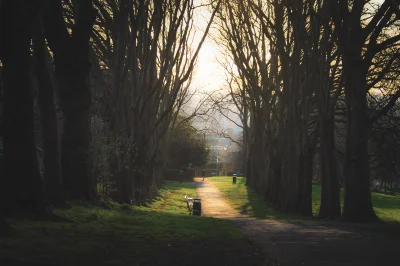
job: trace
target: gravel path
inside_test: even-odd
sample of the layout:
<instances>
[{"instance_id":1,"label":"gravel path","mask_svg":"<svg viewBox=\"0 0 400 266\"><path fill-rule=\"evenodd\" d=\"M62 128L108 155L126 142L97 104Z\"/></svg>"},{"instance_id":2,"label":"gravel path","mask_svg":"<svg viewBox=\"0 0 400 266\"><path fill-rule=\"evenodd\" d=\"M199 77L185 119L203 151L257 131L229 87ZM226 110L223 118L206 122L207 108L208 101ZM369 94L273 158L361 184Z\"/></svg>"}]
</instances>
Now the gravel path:
<instances>
[{"instance_id":1,"label":"gravel path","mask_svg":"<svg viewBox=\"0 0 400 266\"><path fill-rule=\"evenodd\" d=\"M239 229L264 251L271 260L276 262L272 265L290 266L301 265L324 266L351 266L398 265L400 257L400 239L384 237L369 231L360 230L360 226L354 224L313 221L294 221L260 220L248 217L237 213L228 203L215 185L208 181L204 181L200 178L195 178L197 195L202 199L202 215L231 220Z\"/></svg>"}]
</instances>

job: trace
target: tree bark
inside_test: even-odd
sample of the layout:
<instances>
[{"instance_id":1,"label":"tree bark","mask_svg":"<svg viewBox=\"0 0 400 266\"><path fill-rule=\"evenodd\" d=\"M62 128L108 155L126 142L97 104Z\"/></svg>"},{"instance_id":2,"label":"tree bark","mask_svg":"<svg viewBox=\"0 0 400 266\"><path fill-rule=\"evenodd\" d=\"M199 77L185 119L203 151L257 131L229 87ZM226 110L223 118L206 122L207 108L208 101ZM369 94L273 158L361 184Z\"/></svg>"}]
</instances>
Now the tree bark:
<instances>
[{"instance_id":1,"label":"tree bark","mask_svg":"<svg viewBox=\"0 0 400 266\"><path fill-rule=\"evenodd\" d=\"M316 141L315 142L316 136L314 139L309 141L311 142L306 145L302 154L301 153L300 167L301 171L298 173L302 175L302 177L300 180L302 188L302 194L300 200L300 211L303 216L313 216L312 207L312 187L313 165L315 155Z\"/></svg>"},{"instance_id":2,"label":"tree bark","mask_svg":"<svg viewBox=\"0 0 400 266\"><path fill-rule=\"evenodd\" d=\"M64 181L64 185L67 197L71 199L91 199L91 185L89 165L89 154L88 154L90 142L90 106L91 102L90 87L86 80L88 76L71 69L64 69L56 68L56 74L60 85L62 109L64 114L63 127L63 131L61 143L62 165Z\"/></svg>"},{"instance_id":3,"label":"tree bark","mask_svg":"<svg viewBox=\"0 0 400 266\"><path fill-rule=\"evenodd\" d=\"M353 62L348 62L344 61L344 73L347 83L346 96L348 107L346 149L346 155L344 175L345 175L345 196L343 214L344 220L350 221L361 222L374 221L378 219L373 209L372 204L370 188L369 166L368 143L369 121L367 115L366 86L366 77L360 73L361 66Z\"/></svg>"},{"instance_id":4,"label":"tree bark","mask_svg":"<svg viewBox=\"0 0 400 266\"><path fill-rule=\"evenodd\" d=\"M334 151L335 151L334 127L334 123L333 116L327 117L321 116L320 123L320 127L321 135L320 133L321 153L321 170L322 174L321 187L321 204L319 214L318 216L321 218L328 218L333 219L341 217L340 197L338 176L337 169L337 164Z\"/></svg>"},{"instance_id":5,"label":"tree bark","mask_svg":"<svg viewBox=\"0 0 400 266\"><path fill-rule=\"evenodd\" d=\"M43 214L45 210L44 198L41 178L38 166L35 141L34 136L34 123L33 100L32 90L30 82L30 45L31 39L30 35L31 31L30 25L36 20L40 7L36 1L6 1L2 9L6 10L11 13L12 22L10 21L11 28L9 32L2 34L2 37L6 37L3 42L2 51L4 95L4 158L5 166L1 188L3 211L11 211L21 209L27 209L38 213Z\"/></svg>"},{"instance_id":6,"label":"tree bark","mask_svg":"<svg viewBox=\"0 0 400 266\"><path fill-rule=\"evenodd\" d=\"M41 20L38 23L33 40L36 65L36 73L38 84L38 96L42 122L43 146L44 179L46 196L50 202L56 206L60 206L64 204L64 200L62 188L61 163L60 157L58 128L54 98L54 87L53 80L49 66L49 62L48 53L45 41Z\"/></svg>"},{"instance_id":7,"label":"tree bark","mask_svg":"<svg viewBox=\"0 0 400 266\"><path fill-rule=\"evenodd\" d=\"M89 41L96 13L90 1L86 0L80 3L71 37L66 27L64 21L60 1L47 1L48 5L43 17L44 21L46 37L54 54L55 74L60 90L60 101L64 116L63 125L63 131L61 141L61 155L62 173L66 197L70 199L90 199L93 195L95 188L90 175L90 159L89 155L90 135L90 118L91 96L89 77L90 70L89 51Z\"/></svg>"}]
</instances>

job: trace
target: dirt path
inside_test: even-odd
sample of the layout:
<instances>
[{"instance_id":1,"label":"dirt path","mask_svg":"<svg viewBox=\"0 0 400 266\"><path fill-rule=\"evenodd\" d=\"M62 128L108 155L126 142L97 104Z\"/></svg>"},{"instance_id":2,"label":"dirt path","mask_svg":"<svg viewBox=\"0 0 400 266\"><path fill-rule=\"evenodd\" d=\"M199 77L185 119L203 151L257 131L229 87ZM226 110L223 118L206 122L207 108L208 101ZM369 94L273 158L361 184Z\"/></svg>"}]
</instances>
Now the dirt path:
<instances>
[{"instance_id":1,"label":"dirt path","mask_svg":"<svg viewBox=\"0 0 400 266\"><path fill-rule=\"evenodd\" d=\"M397 264L400 244L400 239L390 238L361 230L359 226L353 224L310 221L293 221L259 220L238 214L227 202L216 187L210 182L195 178L197 195L202 199L202 215L218 218L228 219L235 223L242 232L263 249L264 253L271 259L276 259L280 265L285 266L303 265L322 266L344 265L361 266L390 265Z\"/></svg>"}]
</instances>

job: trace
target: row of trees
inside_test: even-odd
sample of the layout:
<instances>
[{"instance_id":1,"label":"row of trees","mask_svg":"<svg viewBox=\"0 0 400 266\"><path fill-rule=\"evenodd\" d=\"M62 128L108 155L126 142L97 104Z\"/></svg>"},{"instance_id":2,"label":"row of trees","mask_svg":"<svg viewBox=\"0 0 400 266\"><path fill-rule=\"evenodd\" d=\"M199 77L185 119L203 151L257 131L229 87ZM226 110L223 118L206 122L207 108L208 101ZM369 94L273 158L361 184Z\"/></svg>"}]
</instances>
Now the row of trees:
<instances>
[{"instance_id":1,"label":"row of trees","mask_svg":"<svg viewBox=\"0 0 400 266\"><path fill-rule=\"evenodd\" d=\"M177 120L172 124L168 134L169 142L168 140L166 159L166 166L173 169L184 169L190 167L199 167L206 164L209 156L209 151L207 148L204 136L198 129L194 127L192 121L186 117L179 116Z\"/></svg>"},{"instance_id":2,"label":"row of trees","mask_svg":"<svg viewBox=\"0 0 400 266\"><path fill-rule=\"evenodd\" d=\"M0 61L3 98L2 115L2 138L4 142L4 172L1 176L1 207L2 213L20 209L27 209L43 214L46 204L63 205L66 199L95 199L101 196L111 198L122 203L143 204L162 183L169 138L168 130L173 129L180 110L185 106L190 90L189 86L200 48L207 34L219 4L215 7L201 40L195 39L194 14L197 7L194 0L139 0L25 1L4 0L0 2ZM43 174L39 169L37 151L43 152Z\"/></svg>"},{"instance_id":3,"label":"row of trees","mask_svg":"<svg viewBox=\"0 0 400 266\"><path fill-rule=\"evenodd\" d=\"M375 184L374 190L383 190L386 194L388 188L392 190L396 188L400 181L400 127L399 112L400 104L398 102L388 113L377 120L373 125L369 143L370 163L372 182Z\"/></svg>"},{"instance_id":4,"label":"row of trees","mask_svg":"<svg viewBox=\"0 0 400 266\"><path fill-rule=\"evenodd\" d=\"M229 74L227 80L230 98L226 102L235 105L243 125L244 139L244 149L247 155L247 170L248 184L283 211L305 215L312 215L311 200L314 155L318 146L321 158L322 190L320 217L343 218L350 221L369 221L377 219L372 206L370 190L370 162L368 146L371 129L375 122L392 108L400 95L397 84L399 64L399 1L333 0L318 0L296 1L275 0L261 1L252 0L240 1L226 1L218 13L218 33L214 39L227 50L225 68ZM338 129L345 132L344 182L345 192L344 207L342 212L339 194L339 172L336 155ZM373 105L367 103L368 95L374 95L378 102Z\"/></svg>"}]
</instances>

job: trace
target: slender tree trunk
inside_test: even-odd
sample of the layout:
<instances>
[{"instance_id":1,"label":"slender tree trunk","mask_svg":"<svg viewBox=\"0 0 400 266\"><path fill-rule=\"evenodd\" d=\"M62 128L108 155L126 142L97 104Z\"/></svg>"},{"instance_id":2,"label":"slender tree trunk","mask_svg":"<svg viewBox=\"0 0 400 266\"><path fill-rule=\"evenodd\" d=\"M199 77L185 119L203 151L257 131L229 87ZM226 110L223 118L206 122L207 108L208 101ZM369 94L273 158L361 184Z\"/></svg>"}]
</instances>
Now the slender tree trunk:
<instances>
[{"instance_id":1,"label":"slender tree trunk","mask_svg":"<svg viewBox=\"0 0 400 266\"><path fill-rule=\"evenodd\" d=\"M335 148L334 137L334 122L333 117L325 117L321 116L320 126L321 160L321 170L322 174L321 187L321 204L320 208L319 217L324 218L328 218L333 219L341 217L340 197L338 176L337 169L337 164L334 152Z\"/></svg>"},{"instance_id":2,"label":"slender tree trunk","mask_svg":"<svg viewBox=\"0 0 400 266\"><path fill-rule=\"evenodd\" d=\"M39 104L43 128L43 151L44 155L43 159L44 167L44 178L46 194L51 203L57 206L64 204L64 201L62 189L61 162L60 157L57 120L54 99L54 86L50 68L47 48L45 42L44 34L41 21L40 21L35 32L35 36L33 41L34 45L34 51L36 62L36 73L38 84L38 92Z\"/></svg>"},{"instance_id":3,"label":"slender tree trunk","mask_svg":"<svg viewBox=\"0 0 400 266\"><path fill-rule=\"evenodd\" d=\"M273 179L271 189L272 189L271 193L271 197L272 201L275 206L278 206L280 199L282 191L282 187L280 186L281 178L281 158L277 156L273 156L272 159L272 169Z\"/></svg>"},{"instance_id":4,"label":"slender tree trunk","mask_svg":"<svg viewBox=\"0 0 400 266\"><path fill-rule=\"evenodd\" d=\"M4 153L3 149L4 133L3 112L3 107L4 99L3 95L4 95L3 89L2 74L2 67L0 67L0 176L4 176ZM1 35L0 38L1 40ZM0 212L1 214L1 210Z\"/></svg>"},{"instance_id":5,"label":"slender tree trunk","mask_svg":"<svg viewBox=\"0 0 400 266\"><path fill-rule=\"evenodd\" d=\"M122 182L121 178L117 175L117 168L118 170L117 162L117 158L113 156L110 156L110 172L112 173L112 177L115 183L114 184L114 190L111 194L111 198L117 202L120 203L125 203L123 202L122 191L123 189Z\"/></svg>"},{"instance_id":6,"label":"slender tree trunk","mask_svg":"<svg viewBox=\"0 0 400 266\"><path fill-rule=\"evenodd\" d=\"M301 172L303 176L301 181L302 189L302 193L300 207L300 211L303 216L313 216L312 209L312 185L313 165L315 154L315 149L316 145L315 141L311 141L307 145L304 152L301 156L302 156L302 160L300 162L300 166Z\"/></svg>"},{"instance_id":7,"label":"slender tree trunk","mask_svg":"<svg viewBox=\"0 0 400 266\"><path fill-rule=\"evenodd\" d=\"M0 111L0 145L1 149L0 154L0 182L4 183L3 182L5 177L4 166L4 124L3 119L4 115L3 110L4 102L3 77L3 69L0 65L0 102L1 106ZM6 40L7 37L5 24L6 22L6 11L3 6L3 2L0 2L0 61L3 60L5 53L4 41L1 40ZM0 186L0 222L2 223L1 227L2 227L1 231L5 234L8 230L8 225L3 221L4 217L4 212L6 205L5 203L7 199L6 195L2 193L4 193L4 185L2 190Z\"/></svg>"}]
</instances>

